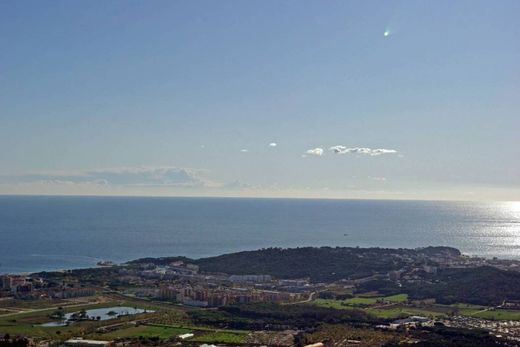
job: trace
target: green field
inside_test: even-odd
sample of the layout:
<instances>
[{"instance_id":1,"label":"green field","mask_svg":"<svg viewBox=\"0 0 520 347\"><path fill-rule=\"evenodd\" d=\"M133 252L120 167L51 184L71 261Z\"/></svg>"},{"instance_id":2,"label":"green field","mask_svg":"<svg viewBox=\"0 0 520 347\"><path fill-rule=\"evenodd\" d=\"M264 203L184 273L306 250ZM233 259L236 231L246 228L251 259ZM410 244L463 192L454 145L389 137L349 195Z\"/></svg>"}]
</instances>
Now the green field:
<instances>
[{"instance_id":1,"label":"green field","mask_svg":"<svg viewBox=\"0 0 520 347\"><path fill-rule=\"evenodd\" d=\"M487 308L487 307L479 305L467 304L461 303L458 303L450 305L450 307L454 307L460 309L469 309L482 310Z\"/></svg>"},{"instance_id":2,"label":"green field","mask_svg":"<svg viewBox=\"0 0 520 347\"><path fill-rule=\"evenodd\" d=\"M440 317L448 315L454 309L451 307L436 306L418 307L401 305L408 300L407 294L399 294L385 297L362 297L358 296L350 299L342 300L317 299L310 304L337 309L345 309L360 308L370 314L380 318L391 319L415 315L431 317Z\"/></svg>"},{"instance_id":3,"label":"green field","mask_svg":"<svg viewBox=\"0 0 520 347\"><path fill-rule=\"evenodd\" d=\"M456 314L472 317L479 318L494 320L520 320L520 310L494 309L488 307L477 305L466 304L458 303L449 306L457 309Z\"/></svg>"},{"instance_id":4,"label":"green field","mask_svg":"<svg viewBox=\"0 0 520 347\"><path fill-rule=\"evenodd\" d=\"M231 344L236 343L244 343L247 337L247 333L239 333L223 331L214 331L216 332L211 332L205 333L194 337L189 341L193 341L205 343L227 343Z\"/></svg>"},{"instance_id":5,"label":"green field","mask_svg":"<svg viewBox=\"0 0 520 347\"><path fill-rule=\"evenodd\" d=\"M475 313L471 316L474 317L487 319L498 320L520 320L520 311L512 310L496 310L492 311L486 311Z\"/></svg>"},{"instance_id":6,"label":"green field","mask_svg":"<svg viewBox=\"0 0 520 347\"><path fill-rule=\"evenodd\" d=\"M361 308L367 312L378 317L390 319L413 315L417 315L431 317L439 317L446 316L450 314L457 314L465 316L495 320L520 320L520 310L503 310L499 309L493 310L487 310L487 307L483 306L459 303L447 306L445 305L430 305L423 307L418 307L398 305L408 300L406 293L384 297L356 296L356 297L344 300L324 299L316 299L309 304L337 309L348 309L356 307ZM392 303L397 305L391 305L385 306L385 303Z\"/></svg>"},{"instance_id":7,"label":"green field","mask_svg":"<svg viewBox=\"0 0 520 347\"><path fill-rule=\"evenodd\" d=\"M382 297L366 297L356 296L356 297L343 300L325 299L317 299L312 302L312 304L320 306L339 309L343 309L347 306L353 307L354 306L368 306L375 305L379 303L400 303L404 302L408 300L408 294L398 294L390 296Z\"/></svg>"},{"instance_id":8,"label":"green field","mask_svg":"<svg viewBox=\"0 0 520 347\"><path fill-rule=\"evenodd\" d=\"M124 337L158 337L162 339L165 339L183 334L190 333L193 331L191 329L172 327L149 325L140 325L142 326L137 326L125 328L117 330L107 333L95 336L104 339L111 340Z\"/></svg>"}]
</instances>

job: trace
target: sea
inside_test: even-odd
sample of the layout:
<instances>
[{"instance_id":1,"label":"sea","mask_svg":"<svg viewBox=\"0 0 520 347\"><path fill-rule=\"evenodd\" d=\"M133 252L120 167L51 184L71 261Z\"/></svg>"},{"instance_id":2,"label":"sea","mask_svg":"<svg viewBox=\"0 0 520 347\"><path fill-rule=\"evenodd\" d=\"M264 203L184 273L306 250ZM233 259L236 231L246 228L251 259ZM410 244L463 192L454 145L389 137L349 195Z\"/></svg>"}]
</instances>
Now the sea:
<instances>
[{"instance_id":1,"label":"sea","mask_svg":"<svg viewBox=\"0 0 520 347\"><path fill-rule=\"evenodd\" d=\"M452 246L471 256L520 259L520 202L450 202L428 201L352 200L220 198L96 197L17 196L0 196L0 273L32 272L96 266L97 262L103 260L122 262L143 257L184 256L195 258L211 256L232 252L273 247L330 246L412 248L430 246Z\"/></svg>"}]
</instances>

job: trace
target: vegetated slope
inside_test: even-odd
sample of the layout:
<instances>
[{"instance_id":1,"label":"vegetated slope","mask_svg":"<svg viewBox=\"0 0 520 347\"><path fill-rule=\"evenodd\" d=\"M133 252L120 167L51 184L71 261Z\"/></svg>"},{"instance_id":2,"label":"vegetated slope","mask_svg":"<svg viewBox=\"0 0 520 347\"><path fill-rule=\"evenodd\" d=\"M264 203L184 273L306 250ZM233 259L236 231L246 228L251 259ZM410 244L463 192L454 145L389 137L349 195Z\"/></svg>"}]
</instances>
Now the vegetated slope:
<instances>
[{"instance_id":1,"label":"vegetated slope","mask_svg":"<svg viewBox=\"0 0 520 347\"><path fill-rule=\"evenodd\" d=\"M484 267L463 269L446 269L439 272L434 278L436 282L412 285L408 285L404 288L411 298L435 298L437 302L449 304L460 302L487 305L496 305L500 304L505 300L520 300L520 273L511 271L506 271L491 267Z\"/></svg>"},{"instance_id":2,"label":"vegetated slope","mask_svg":"<svg viewBox=\"0 0 520 347\"><path fill-rule=\"evenodd\" d=\"M332 281L347 278L358 278L400 269L404 264L399 255L405 254L416 255L416 250L372 248L364 248L324 247L318 248L310 247L288 249L276 248L270 248L254 251L240 252L196 260L202 271L211 272L223 272L231 274L268 274L280 278L302 278L309 277L313 282Z\"/></svg>"},{"instance_id":3,"label":"vegetated slope","mask_svg":"<svg viewBox=\"0 0 520 347\"><path fill-rule=\"evenodd\" d=\"M383 274L393 270L398 270L407 264L417 261L424 264L424 258L434 255L442 257L456 257L460 255L460 251L450 247L427 247L419 249L402 249L343 247L301 247L299 248L269 248L251 251L238 252L194 260L184 257L144 258L128 262L131 266L146 263L153 263L157 265L165 265L178 260L199 265L202 272L217 272L231 274L262 274L271 275L278 278L303 278L308 277L315 282L366 277L376 273Z\"/></svg>"}]
</instances>

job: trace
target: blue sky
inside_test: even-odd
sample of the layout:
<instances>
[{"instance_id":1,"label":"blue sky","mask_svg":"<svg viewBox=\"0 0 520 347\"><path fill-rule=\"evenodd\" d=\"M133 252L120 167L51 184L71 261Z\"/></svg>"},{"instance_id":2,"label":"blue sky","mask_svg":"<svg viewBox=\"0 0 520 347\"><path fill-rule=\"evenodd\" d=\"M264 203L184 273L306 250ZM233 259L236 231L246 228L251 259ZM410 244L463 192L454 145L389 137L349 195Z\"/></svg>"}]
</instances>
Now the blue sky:
<instances>
[{"instance_id":1,"label":"blue sky","mask_svg":"<svg viewBox=\"0 0 520 347\"><path fill-rule=\"evenodd\" d=\"M261 1L2 1L0 9L0 194L193 195L421 199L520 200L520 25L519 1Z\"/></svg>"}]
</instances>

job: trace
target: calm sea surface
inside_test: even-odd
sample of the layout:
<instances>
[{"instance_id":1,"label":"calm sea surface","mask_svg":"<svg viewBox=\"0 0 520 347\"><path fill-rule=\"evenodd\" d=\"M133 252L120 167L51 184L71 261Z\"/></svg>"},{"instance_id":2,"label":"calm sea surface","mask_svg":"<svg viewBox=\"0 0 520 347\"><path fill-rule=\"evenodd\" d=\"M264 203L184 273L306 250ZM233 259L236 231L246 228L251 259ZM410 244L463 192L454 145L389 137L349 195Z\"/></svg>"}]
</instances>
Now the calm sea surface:
<instances>
[{"instance_id":1,"label":"calm sea surface","mask_svg":"<svg viewBox=\"0 0 520 347\"><path fill-rule=\"evenodd\" d=\"M359 246L404 247L409 248L432 245L444 245L453 246L468 254L490 257L494 256L520 259L520 203L489 203L357 200L247 199L193 198L46 197L22 197L0 196L0 273L34 271L93 266L100 260L124 261L147 256L162 256L183 255L191 257L202 257L243 250L249 250L273 246L289 247L302 246Z\"/></svg>"}]
</instances>

